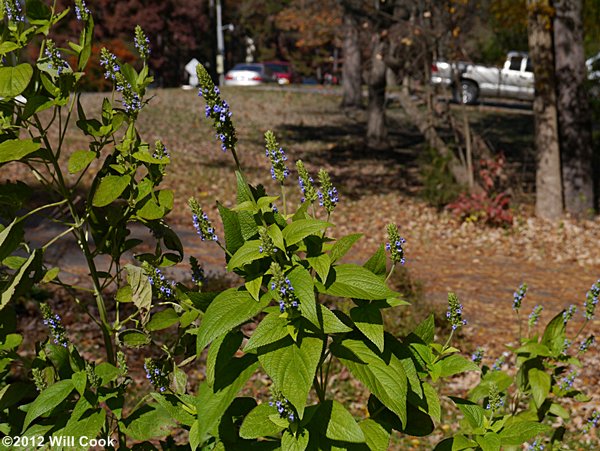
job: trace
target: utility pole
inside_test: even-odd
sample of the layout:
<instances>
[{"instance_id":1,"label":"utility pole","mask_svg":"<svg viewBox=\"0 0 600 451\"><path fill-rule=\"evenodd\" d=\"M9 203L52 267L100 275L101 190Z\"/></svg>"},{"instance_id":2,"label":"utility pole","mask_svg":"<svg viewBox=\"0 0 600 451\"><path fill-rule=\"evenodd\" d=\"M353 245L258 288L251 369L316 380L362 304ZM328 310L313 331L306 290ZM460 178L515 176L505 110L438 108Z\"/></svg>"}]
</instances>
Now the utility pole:
<instances>
[{"instance_id":1,"label":"utility pole","mask_svg":"<svg viewBox=\"0 0 600 451\"><path fill-rule=\"evenodd\" d=\"M216 16L217 22L216 26L217 32L217 44L216 67L216 71L218 75L219 79L219 84L221 87L224 83L224 57L225 55L224 42L222 20L221 0L216 0Z\"/></svg>"}]
</instances>

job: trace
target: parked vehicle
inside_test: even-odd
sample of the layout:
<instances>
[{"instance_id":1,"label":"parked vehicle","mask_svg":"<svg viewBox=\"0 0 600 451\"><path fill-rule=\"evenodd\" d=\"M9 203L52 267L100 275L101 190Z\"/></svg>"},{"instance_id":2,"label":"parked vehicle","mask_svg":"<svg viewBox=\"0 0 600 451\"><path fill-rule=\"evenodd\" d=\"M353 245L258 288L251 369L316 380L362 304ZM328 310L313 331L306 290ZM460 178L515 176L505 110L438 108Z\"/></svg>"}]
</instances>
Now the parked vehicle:
<instances>
[{"instance_id":1,"label":"parked vehicle","mask_svg":"<svg viewBox=\"0 0 600 451\"><path fill-rule=\"evenodd\" d=\"M293 70L292 66L289 62L279 61L271 61L262 63L271 70L276 81L281 85L287 84L294 83L298 82L298 76Z\"/></svg>"},{"instance_id":2,"label":"parked vehicle","mask_svg":"<svg viewBox=\"0 0 600 451\"><path fill-rule=\"evenodd\" d=\"M274 75L271 69L266 65L262 63L240 63L235 65L232 69L225 74L225 86L253 86L276 81Z\"/></svg>"},{"instance_id":3,"label":"parked vehicle","mask_svg":"<svg viewBox=\"0 0 600 451\"><path fill-rule=\"evenodd\" d=\"M451 88L454 98L459 102L467 104L474 104L482 97L500 97L527 100L534 100L534 79L531 61L526 53L520 52L509 52L502 68L484 66L464 62L452 63L441 61L435 62L432 66L432 84Z\"/></svg>"},{"instance_id":4,"label":"parked vehicle","mask_svg":"<svg viewBox=\"0 0 600 451\"><path fill-rule=\"evenodd\" d=\"M586 62L586 66L588 71L588 79L594 81L600 82L600 52L594 56L590 57Z\"/></svg>"}]
</instances>

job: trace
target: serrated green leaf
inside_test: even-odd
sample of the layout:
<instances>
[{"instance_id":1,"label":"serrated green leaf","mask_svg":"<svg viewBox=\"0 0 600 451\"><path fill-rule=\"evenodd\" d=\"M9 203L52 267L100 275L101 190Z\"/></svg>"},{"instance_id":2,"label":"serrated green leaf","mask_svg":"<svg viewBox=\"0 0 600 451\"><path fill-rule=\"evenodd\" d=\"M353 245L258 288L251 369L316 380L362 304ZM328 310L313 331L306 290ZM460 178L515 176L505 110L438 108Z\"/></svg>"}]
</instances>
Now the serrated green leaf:
<instances>
[{"instance_id":1,"label":"serrated green leaf","mask_svg":"<svg viewBox=\"0 0 600 451\"><path fill-rule=\"evenodd\" d=\"M318 364L320 359L323 343L320 339L305 336L297 343L288 337L278 342L258 349L259 362L272 380L275 386L295 407L300 418L302 417L308 394L312 386Z\"/></svg>"},{"instance_id":2,"label":"serrated green leaf","mask_svg":"<svg viewBox=\"0 0 600 451\"><path fill-rule=\"evenodd\" d=\"M430 417L437 421L438 423L441 422L441 405L440 401L439 396L435 388L426 382L422 382L422 387L426 402L427 406L427 411Z\"/></svg>"},{"instance_id":3,"label":"serrated green leaf","mask_svg":"<svg viewBox=\"0 0 600 451\"><path fill-rule=\"evenodd\" d=\"M256 315L266 307L271 300L270 296L264 296L257 303L247 291L239 291L233 288L224 291L215 297L206 311L201 323L197 338L197 355L215 338L224 334Z\"/></svg>"},{"instance_id":4,"label":"serrated green leaf","mask_svg":"<svg viewBox=\"0 0 600 451\"><path fill-rule=\"evenodd\" d=\"M332 440L337 440L352 443L365 443L365 437L362 430L351 415L342 404L334 400L328 400L321 403L318 410L319 421L322 431L326 437Z\"/></svg>"},{"instance_id":5,"label":"serrated green leaf","mask_svg":"<svg viewBox=\"0 0 600 451\"><path fill-rule=\"evenodd\" d=\"M330 258L328 254L322 254L316 257L308 257L307 260L312 268L316 271L322 281L325 282L329 273L331 266L331 262Z\"/></svg>"},{"instance_id":6,"label":"serrated green leaf","mask_svg":"<svg viewBox=\"0 0 600 451\"><path fill-rule=\"evenodd\" d=\"M564 311L557 314L548 324L545 329L542 337L541 344L547 346L555 357L562 355L565 340L566 326L563 315Z\"/></svg>"},{"instance_id":7,"label":"serrated green leaf","mask_svg":"<svg viewBox=\"0 0 600 451\"><path fill-rule=\"evenodd\" d=\"M165 437L176 426L176 422L171 417L168 411L159 404L154 403L146 404L136 410L120 423L123 431L126 435L132 439L139 441L149 440L156 437Z\"/></svg>"},{"instance_id":8,"label":"serrated green leaf","mask_svg":"<svg viewBox=\"0 0 600 451\"><path fill-rule=\"evenodd\" d=\"M119 288L115 296L115 299L119 302L123 303L132 302L132 297L133 293L132 288L130 285L126 285L120 288Z\"/></svg>"},{"instance_id":9,"label":"serrated green leaf","mask_svg":"<svg viewBox=\"0 0 600 451\"><path fill-rule=\"evenodd\" d=\"M87 374L85 370L83 370L73 373L71 378L72 380L73 386L78 393L83 396L85 389L87 385Z\"/></svg>"},{"instance_id":10,"label":"serrated green leaf","mask_svg":"<svg viewBox=\"0 0 600 451\"><path fill-rule=\"evenodd\" d=\"M67 379L56 382L42 391L29 406L23 425L23 431L27 430L28 426L36 419L42 415L58 406L61 403L70 395L74 388L72 379Z\"/></svg>"},{"instance_id":11,"label":"serrated green leaf","mask_svg":"<svg viewBox=\"0 0 600 451\"><path fill-rule=\"evenodd\" d=\"M195 400L198 416L201 420L194 432L190 431L190 442L197 440L201 443L209 438L209 433L216 435L217 431L215 430L221 418L238 393L244 386L246 382L256 370L258 363L255 363L237 374L234 380L227 386L216 392L215 393L207 383L201 384Z\"/></svg>"},{"instance_id":12,"label":"serrated green leaf","mask_svg":"<svg viewBox=\"0 0 600 451\"><path fill-rule=\"evenodd\" d=\"M476 402L488 396L491 385L495 384L500 392L502 392L508 388L512 384L513 380L511 377L502 371L489 371L483 376L482 376L480 384L471 390L468 395L469 400Z\"/></svg>"},{"instance_id":13,"label":"serrated green leaf","mask_svg":"<svg viewBox=\"0 0 600 451\"><path fill-rule=\"evenodd\" d=\"M78 172L86 168L96 157L96 153L92 151L84 150L78 150L73 152L69 158L68 164L67 168L68 168L69 173L73 174Z\"/></svg>"},{"instance_id":14,"label":"serrated green leaf","mask_svg":"<svg viewBox=\"0 0 600 451\"><path fill-rule=\"evenodd\" d=\"M532 368L527 372L532 395L535 403L538 408L540 408L548 396L550 392L551 384L552 380L551 375L546 373L546 372L537 368Z\"/></svg>"},{"instance_id":15,"label":"serrated green leaf","mask_svg":"<svg viewBox=\"0 0 600 451\"><path fill-rule=\"evenodd\" d=\"M384 361L381 357L362 341L351 339L330 345L331 352L346 365L354 376L358 379L393 412L399 417L403 425L407 425L407 399L408 381L403 366L395 355L391 354L388 361Z\"/></svg>"},{"instance_id":16,"label":"serrated green leaf","mask_svg":"<svg viewBox=\"0 0 600 451\"><path fill-rule=\"evenodd\" d=\"M140 150L133 153L132 157L139 161L152 164L158 164L165 165L170 163L170 159L168 157L156 158L152 156L148 150Z\"/></svg>"},{"instance_id":17,"label":"serrated green leaf","mask_svg":"<svg viewBox=\"0 0 600 451\"><path fill-rule=\"evenodd\" d=\"M501 447L501 441L499 437L496 433L492 432L488 432L488 433L482 436L476 436L476 441L481 447L482 451L500 451Z\"/></svg>"},{"instance_id":18,"label":"serrated green leaf","mask_svg":"<svg viewBox=\"0 0 600 451\"><path fill-rule=\"evenodd\" d=\"M239 248L229 261L227 268L229 271L233 271L234 269L241 268L245 265L259 259L265 258L269 256L265 253L260 251L261 245L261 240L252 240L247 242Z\"/></svg>"},{"instance_id":19,"label":"serrated green leaf","mask_svg":"<svg viewBox=\"0 0 600 451\"><path fill-rule=\"evenodd\" d=\"M327 294L340 297L371 300L385 299L395 297L396 293L387 287L384 281L370 271L362 267L351 264L344 264L334 267L330 272L329 279L333 279L333 283L327 287Z\"/></svg>"},{"instance_id":20,"label":"serrated green leaf","mask_svg":"<svg viewBox=\"0 0 600 451\"><path fill-rule=\"evenodd\" d=\"M350 316L359 330L382 352L384 347L384 334L383 319L380 309L370 304L367 304L362 306L352 308L350 311Z\"/></svg>"},{"instance_id":21,"label":"serrated green leaf","mask_svg":"<svg viewBox=\"0 0 600 451\"><path fill-rule=\"evenodd\" d=\"M126 330L119 333L119 338L123 343L126 347L136 348L141 347L149 343L150 339L147 335L142 332L136 330L130 329L131 330Z\"/></svg>"},{"instance_id":22,"label":"serrated green leaf","mask_svg":"<svg viewBox=\"0 0 600 451\"><path fill-rule=\"evenodd\" d=\"M280 317L279 313L270 313L264 317L252 334L244 349L245 353L251 351L261 346L265 346L278 341L286 337L288 334L286 327L288 322L287 319Z\"/></svg>"},{"instance_id":23,"label":"serrated green leaf","mask_svg":"<svg viewBox=\"0 0 600 451\"><path fill-rule=\"evenodd\" d=\"M122 373L121 369L118 368L111 364L107 362L102 362L94 368L94 373L102 380L102 385L106 385L111 382L117 379Z\"/></svg>"},{"instance_id":24,"label":"serrated green leaf","mask_svg":"<svg viewBox=\"0 0 600 451\"><path fill-rule=\"evenodd\" d=\"M259 301L260 297L260 291L262 284L263 277L261 276L246 282L244 286L247 290L252 296L255 300Z\"/></svg>"},{"instance_id":25,"label":"serrated green leaf","mask_svg":"<svg viewBox=\"0 0 600 451\"><path fill-rule=\"evenodd\" d=\"M166 215L166 210L157 204L157 202L153 198L149 198L144 201L142 206L137 210L137 216L144 219L149 220L157 220L162 218Z\"/></svg>"},{"instance_id":26,"label":"serrated green leaf","mask_svg":"<svg viewBox=\"0 0 600 451\"><path fill-rule=\"evenodd\" d=\"M281 449L288 451L303 451L307 448L309 441L309 430L299 430L295 436L287 430L283 434L281 441Z\"/></svg>"},{"instance_id":27,"label":"serrated green leaf","mask_svg":"<svg viewBox=\"0 0 600 451\"><path fill-rule=\"evenodd\" d=\"M31 65L27 63L25 63L15 66L6 66L0 67L0 97L9 98L15 97L21 94L28 86L33 74L33 69Z\"/></svg>"},{"instance_id":28,"label":"serrated green leaf","mask_svg":"<svg viewBox=\"0 0 600 451\"><path fill-rule=\"evenodd\" d=\"M285 241L288 246L294 245L310 235L317 235L327 228L333 226L333 224L328 222L312 219L300 219L289 224L283 229L282 233Z\"/></svg>"},{"instance_id":29,"label":"serrated green leaf","mask_svg":"<svg viewBox=\"0 0 600 451\"><path fill-rule=\"evenodd\" d=\"M328 307L318 303L318 307L320 311L323 322L323 332L327 334L344 333L349 332L353 329L348 326L337 317Z\"/></svg>"},{"instance_id":30,"label":"serrated green leaf","mask_svg":"<svg viewBox=\"0 0 600 451\"><path fill-rule=\"evenodd\" d=\"M21 47L17 44L13 42L9 41L5 41L0 44L0 55L4 55L13 51Z\"/></svg>"},{"instance_id":31,"label":"serrated green leaf","mask_svg":"<svg viewBox=\"0 0 600 451\"><path fill-rule=\"evenodd\" d=\"M255 202L255 201L249 186L244 177L240 172L236 170L235 172L237 185L237 203L239 204L248 201Z\"/></svg>"},{"instance_id":32,"label":"serrated green leaf","mask_svg":"<svg viewBox=\"0 0 600 451\"><path fill-rule=\"evenodd\" d=\"M179 321L179 316L173 308L170 307L154 314L149 321L145 326L146 330L151 331L163 330L175 324Z\"/></svg>"},{"instance_id":33,"label":"serrated green leaf","mask_svg":"<svg viewBox=\"0 0 600 451\"><path fill-rule=\"evenodd\" d=\"M132 291L132 297L131 299L135 306L141 311L144 318L143 321L145 322L147 315L147 313L150 309L152 305L152 287L143 269L129 264L124 266L127 272L127 281Z\"/></svg>"},{"instance_id":34,"label":"serrated green leaf","mask_svg":"<svg viewBox=\"0 0 600 451\"><path fill-rule=\"evenodd\" d=\"M224 228L225 236L225 245L227 250L233 255L245 242L241 232L240 224L237 213L234 212L224 206L220 203L216 203L218 208Z\"/></svg>"},{"instance_id":35,"label":"serrated green leaf","mask_svg":"<svg viewBox=\"0 0 600 451\"><path fill-rule=\"evenodd\" d=\"M73 437L75 446L73 447L69 447L69 450L85 450L89 449L89 446L82 446L86 443L89 443L90 439L95 438L99 435L106 419L106 411L101 408L89 413L84 412L80 415L77 415L77 420L71 421L74 417L72 417L64 428L52 435L55 437ZM80 440L80 438L85 438L88 440Z\"/></svg>"},{"instance_id":36,"label":"serrated green leaf","mask_svg":"<svg viewBox=\"0 0 600 451\"><path fill-rule=\"evenodd\" d=\"M300 302L299 308L302 315L305 318L318 328L320 328L320 324L317 312L317 307L314 289L313 279L307 270L300 266L296 266L287 276L291 283L294 289L294 293Z\"/></svg>"},{"instance_id":37,"label":"serrated green leaf","mask_svg":"<svg viewBox=\"0 0 600 451\"><path fill-rule=\"evenodd\" d=\"M480 367L470 360L460 355L454 354L439 361L434 365L440 368L439 375L441 377L446 377L461 373L468 371L480 371Z\"/></svg>"},{"instance_id":38,"label":"serrated green leaf","mask_svg":"<svg viewBox=\"0 0 600 451\"><path fill-rule=\"evenodd\" d=\"M30 154L36 151L40 148L40 143L35 142L31 139L13 139L11 140L7 140L0 143L0 164L12 161L18 161Z\"/></svg>"},{"instance_id":39,"label":"serrated green leaf","mask_svg":"<svg viewBox=\"0 0 600 451\"><path fill-rule=\"evenodd\" d=\"M362 233L357 233L355 234L347 235L337 240L333 246L329 254L332 265L334 263L344 256L352 247L363 235Z\"/></svg>"},{"instance_id":40,"label":"serrated green leaf","mask_svg":"<svg viewBox=\"0 0 600 451\"><path fill-rule=\"evenodd\" d=\"M93 196L92 205L96 207L102 207L108 205L118 198L125 190L131 181L131 177L128 175L117 176L119 175L108 175L101 180L97 189Z\"/></svg>"},{"instance_id":41,"label":"serrated green leaf","mask_svg":"<svg viewBox=\"0 0 600 451\"><path fill-rule=\"evenodd\" d=\"M422 321L415 329L413 333L421 339L424 343L428 344L433 342L435 337L435 328L434 315L430 314L427 318Z\"/></svg>"},{"instance_id":42,"label":"serrated green leaf","mask_svg":"<svg viewBox=\"0 0 600 451\"><path fill-rule=\"evenodd\" d=\"M371 258L362 266L366 269L379 276L385 276L387 272L387 259L384 245L381 245Z\"/></svg>"},{"instance_id":43,"label":"serrated green leaf","mask_svg":"<svg viewBox=\"0 0 600 451\"><path fill-rule=\"evenodd\" d=\"M483 426L484 419L485 413L484 409L479 405L473 402L460 398L450 396L452 400L462 413L472 428L478 428Z\"/></svg>"},{"instance_id":44,"label":"serrated green leaf","mask_svg":"<svg viewBox=\"0 0 600 451\"><path fill-rule=\"evenodd\" d=\"M372 450L385 450L389 449L390 433L386 428L376 421L368 418L359 423L359 426L363 432L367 446Z\"/></svg>"},{"instance_id":45,"label":"serrated green leaf","mask_svg":"<svg viewBox=\"0 0 600 451\"><path fill-rule=\"evenodd\" d=\"M278 425L272 422L269 417L276 412L275 408L264 403L255 407L244 419L240 428L239 435L245 439L253 439L262 437L275 436L287 426L287 421L285 426Z\"/></svg>"},{"instance_id":46,"label":"serrated green leaf","mask_svg":"<svg viewBox=\"0 0 600 451\"><path fill-rule=\"evenodd\" d=\"M171 417L179 423L190 426L194 423L194 417L181 407L178 399L174 396L170 396L166 397L161 394L154 392L150 394L155 401L168 412Z\"/></svg>"},{"instance_id":47,"label":"serrated green leaf","mask_svg":"<svg viewBox=\"0 0 600 451\"><path fill-rule=\"evenodd\" d=\"M513 423L509 425L507 424L503 430L498 434L502 445L512 445L516 446L522 444L538 435L546 432L552 429L552 427L535 421L520 421L516 418Z\"/></svg>"}]
</instances>

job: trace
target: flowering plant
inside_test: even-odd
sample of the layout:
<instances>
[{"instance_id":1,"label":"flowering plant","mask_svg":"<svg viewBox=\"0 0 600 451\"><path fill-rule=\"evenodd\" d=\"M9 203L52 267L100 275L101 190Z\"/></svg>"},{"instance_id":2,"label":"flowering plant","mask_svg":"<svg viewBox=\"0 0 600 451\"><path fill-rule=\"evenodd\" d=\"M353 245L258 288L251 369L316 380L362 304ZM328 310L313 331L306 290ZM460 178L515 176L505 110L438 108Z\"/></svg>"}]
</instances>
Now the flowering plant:
<instances>
[{"instance_id":1,"label":"flowering plant","mask_svg":"<svg viewBox=\"0 0 600 451\"><path fill-rule=\"evenodd\" d=\"M332 217L341 198L326 170L319 171L315 181L301 161L296 164L303 201L292 209L286 200L287 181L291 174L285 153L272 132L265 133L266 153L282 195L270 196L264 187L249 185L237 155L237 140L231 109L203 67L199 66L200 93L222 149L235 159L236 207L217 206L225 235L218 238L212 220L195 199L189 200L193 226L206 245L220 248L226 255L227 269L241 277L239 285L218 292L205 291L205 275L198 260L190 256L192 287L171 280L166 269L183 261L182 243L163 219L173 206L173 191L159 188L172 157L162 140L145 141L135 126L147 103L146 89L152 80L145 62L151 49L142 29L135 29L135 45L144 64L139 72L106 49L100 52L105 78L114 85L111 99L105 97L98 118L90 118L80 105L78 92L92 50L93 16L84 1L75 1L75 13L83 24L79 42L66 43L77 62L69 66L62 59L62 51L47 33L68 11L59 12L39 0L29 0L24 11L18 1L2 0L3 31L0 47L6 56L0 68L0 109L5 125L0 132L0 165L26 164L45 190L55 192L60 200L26 209L31 188L22 183L1 185L2 222L0 226L0 432L20 437L114 437L123 450L138 442L140 447L174 448L173 434L188 440L191 449L286 449L387 449L393 430L412 435L428 435L441 420L442 408L436 384L444 378L481 369L452 346L453 334L466 324L459 298L450 293L448 316L452 331L444 344L438 343L432 315L403 338L384 331L385 314L406 304L386 283L396 264L405 264L404 241L396 225L388 226L388 238L362 266L343 262L361 234L334 238ZM81 307L102 336L104 356L94 355L70 335L59 314L43 302L39 307L49 337L36 345L33 358L19 348L23 339L15 324L18 299L41 285L52 286ZM75 238L87 266L89 281L83 286L68 284L45 257L47 250L67 234ZM357 418L334 395L331 370L343 365L370 393L365 417ZM492 443L510 446L518 440L498 430L495 415L503 406L506 387L501 379L485 391L492 414L486 426L499 437ZM61 232L38 248L29 242L24 220L35 215L59 225ZM556 355L566 316L552 322L540 345L516 350L520 356L548 348L548 357L563 362L564 348ZM271 398L264 401L240 395L249 380L258 373L270 384ZM65 155L65 137L75 114L77 127L89 141L89 148ZM488 446L480 425L448 440L454 445ZM43 43L37 65L19 61L20 50L38 37ZM139 400L132 388L132 363L144 369L148 393ZM129 236L131 222L143 225L151 232L151 251ZM593 316L599 289L594 287L585 304L586 317ZM76 192L86 174L92 180L80 205ZM526 442L545 427L523 431L517 438ZM135 263L125 264L124 253L137 250ZM574 379L570 374L557 390L568 390ZM531 395L536 403L547 393L536 388ZM471 401L453 398L463 413ZM48 218L46 212L57 206L65 212ZM348 309L335 309L339 299L347 300ZM8 371L20 368L19 379ZM535 373L528 370L529 385Z\"/></svg>"}]
</instances>

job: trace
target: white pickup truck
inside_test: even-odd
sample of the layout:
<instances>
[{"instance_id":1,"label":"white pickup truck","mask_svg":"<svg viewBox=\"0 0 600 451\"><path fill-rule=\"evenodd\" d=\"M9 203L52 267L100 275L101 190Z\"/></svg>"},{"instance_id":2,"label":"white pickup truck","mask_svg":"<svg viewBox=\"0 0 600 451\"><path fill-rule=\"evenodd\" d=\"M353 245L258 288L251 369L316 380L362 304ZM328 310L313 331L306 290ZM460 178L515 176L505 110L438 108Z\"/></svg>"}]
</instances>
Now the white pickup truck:
<instances>
[{"instance_id":1,"label":"white pickup truck","mask_svg":"<svg viewBox=\"0 0 600 451\"><path fill-rule=\"evenodd\" d=\"M432 66L432 75L431 80L432 84L452 89L455 100L467 104L476 103L480 97L498 97L528 100L534 100L534 77L531 62L526 52L509 52L502 68L484 66L463 62L451 63L443 61L435 62Z\"/></svg>"}]
</instances>

